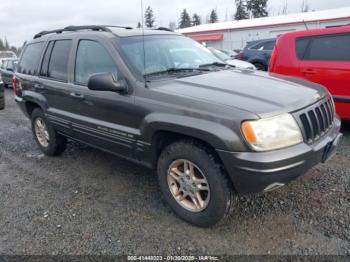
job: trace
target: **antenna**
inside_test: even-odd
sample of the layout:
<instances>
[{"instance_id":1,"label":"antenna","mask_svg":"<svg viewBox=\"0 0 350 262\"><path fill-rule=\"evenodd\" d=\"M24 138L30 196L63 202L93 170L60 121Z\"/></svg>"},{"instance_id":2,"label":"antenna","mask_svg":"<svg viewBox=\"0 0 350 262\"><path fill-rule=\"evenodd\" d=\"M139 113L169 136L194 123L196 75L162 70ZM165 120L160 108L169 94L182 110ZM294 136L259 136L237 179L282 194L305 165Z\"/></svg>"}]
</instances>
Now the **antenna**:
<instances>
[{"instance_id":1,"label":"antenna","mask_svg":"<svg viewBox=\"0 0 350 262\"><path fill-rule=\"evenodd\" d=\"M146 68L146 58L145 43L145 39L144 22L144 9L143 0L141 0L141 15L142 31L142 38L143 52L143 56L144 72ZM147 84L145 80L145 86L147 89Z\"/></svg>"},{"instance_id":2,"label":"antenna","mask_svg":"<svg viewBox=\"0 0 350 262\"><path fill-rule=\"evenodd\" d=\"M308 26L305 20L303 18L303 22L305 26L306 30L309 30Z\"/></svg>"}]
</instances>

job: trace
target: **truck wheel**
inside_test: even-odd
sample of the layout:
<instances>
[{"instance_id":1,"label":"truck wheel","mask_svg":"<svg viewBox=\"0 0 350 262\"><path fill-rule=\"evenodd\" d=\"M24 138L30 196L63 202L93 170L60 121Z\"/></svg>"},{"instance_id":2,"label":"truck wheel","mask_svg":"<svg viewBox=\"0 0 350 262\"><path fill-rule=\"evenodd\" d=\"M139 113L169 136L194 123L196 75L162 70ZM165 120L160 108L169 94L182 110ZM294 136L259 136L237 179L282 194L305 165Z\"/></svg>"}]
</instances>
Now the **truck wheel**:
<instances>
[{"instance_id":1,"label":"truck wheel","mask_svg":"<svg viewBox=\"0 0 350 262\"><path fill-rule=\"evenodd\" d=\"M61 154L65 151L67 142L66 138L58 134L47 120L44 113L41 109L35 108L31 116L32 124L32 130L36 141L41 150L45 155L50 156L56 156Z\"/></svg>"},{"instance_id":2,"label":"truck wheel","mask_svg":"<svg viewBox=\"0 0 350 262\"><path fill-rule=\"evenodd\" d=\"M202 227L208 227L213 226L229 215L233 202L233 191L229 180L222 166L211 151L206 147L198 142L190 140L185 140L170 145L164 149L159 158L158 163L158 176L160 187L166 200L174 212L180 217L191 224Z\"/></svg>"}]
</instances>

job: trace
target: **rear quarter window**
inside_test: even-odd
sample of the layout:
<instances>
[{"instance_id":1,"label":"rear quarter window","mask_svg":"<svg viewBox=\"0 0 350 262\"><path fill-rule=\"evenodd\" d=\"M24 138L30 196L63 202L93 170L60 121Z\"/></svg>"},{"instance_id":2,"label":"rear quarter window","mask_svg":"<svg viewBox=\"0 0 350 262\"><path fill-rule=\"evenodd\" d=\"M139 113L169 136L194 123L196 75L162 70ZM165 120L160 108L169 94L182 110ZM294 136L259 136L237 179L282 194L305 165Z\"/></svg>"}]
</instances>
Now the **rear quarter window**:
<instances>
[{"instance_id":1,"label":"rear quarter window","mask_svg":"<svg viewBox=\"0 0 350 262\"><path fill-rule=\"evenodd\" d=\"M18 65L18 72L23 74L32 75L37 75L38 71L39 64L44 44L43 42L37 42L39 43L35 43L27 45L24 50L23 53L20 63Z\"/></svg>"}]
</instances>

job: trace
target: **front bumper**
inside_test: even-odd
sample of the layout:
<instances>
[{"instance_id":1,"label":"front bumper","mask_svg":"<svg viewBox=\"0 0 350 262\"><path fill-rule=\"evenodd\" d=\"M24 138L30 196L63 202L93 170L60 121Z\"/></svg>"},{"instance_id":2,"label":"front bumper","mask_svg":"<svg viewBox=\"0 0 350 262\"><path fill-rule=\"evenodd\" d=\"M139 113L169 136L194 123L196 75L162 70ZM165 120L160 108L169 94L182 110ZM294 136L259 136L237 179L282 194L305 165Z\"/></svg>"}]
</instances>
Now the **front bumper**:
<instances>
[{"instance_id":1,"label":"front bumper","mask_svg":"<svg viewBox=\"0 0 350 262\"><path fill-rule=\"evenodd\" d=\"M313 167L320 163L324 163L334 156L342 136L340 133L341 121L336 119L330 131L321 139L314 144L310 145L305 143L279 150L268 152L228 152L218 150L218 153L226 168L237 192L241 194L256 193L262 192L274 187L274 185L284 185L304 174Z\"/></svg>"}]
</instances>

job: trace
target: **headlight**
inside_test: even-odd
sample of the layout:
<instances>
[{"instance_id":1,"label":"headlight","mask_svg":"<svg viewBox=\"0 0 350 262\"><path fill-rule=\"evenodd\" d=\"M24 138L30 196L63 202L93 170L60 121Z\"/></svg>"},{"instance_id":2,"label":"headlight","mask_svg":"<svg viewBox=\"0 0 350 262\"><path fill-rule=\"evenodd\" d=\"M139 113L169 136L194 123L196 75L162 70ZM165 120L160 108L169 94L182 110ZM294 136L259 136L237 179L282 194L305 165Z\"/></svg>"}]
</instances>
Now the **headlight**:
<instances>
[{"instance_id":1,"label":"headlight","mask_svg":"<svg viewBox=\"0 0 350 262\"><path fill-rule=\"evenodd\" d=\"M300 129L296 121L291 114L284 114L279 116L271 118L266 119L262 119L254 121L247 121L242 124L242 132L246 140L255 151L267 151L279 149L298 144L303 142L303 137Z\"/></svg>"}]
</instances>

